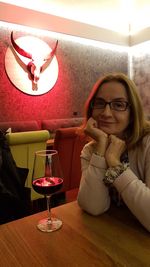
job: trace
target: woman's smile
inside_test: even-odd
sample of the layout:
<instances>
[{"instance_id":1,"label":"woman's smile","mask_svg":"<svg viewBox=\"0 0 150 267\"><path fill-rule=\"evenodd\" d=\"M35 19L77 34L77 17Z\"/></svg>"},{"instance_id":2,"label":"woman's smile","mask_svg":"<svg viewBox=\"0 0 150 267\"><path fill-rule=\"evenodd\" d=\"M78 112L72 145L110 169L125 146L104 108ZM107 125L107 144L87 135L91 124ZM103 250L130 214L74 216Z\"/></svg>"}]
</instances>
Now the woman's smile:
<instances>
[{"instance_id":1,"label":"woman's smile","mask_svg":"<svg viewBox=\"0 0 150 267\"><path fill-rule=\"evenodd\" d=\"M114 122L108 121L104 120L106 121L101 120L98 122L99 126L104 125L110 125L116 123Z\"/></svg>"}]
</instances>

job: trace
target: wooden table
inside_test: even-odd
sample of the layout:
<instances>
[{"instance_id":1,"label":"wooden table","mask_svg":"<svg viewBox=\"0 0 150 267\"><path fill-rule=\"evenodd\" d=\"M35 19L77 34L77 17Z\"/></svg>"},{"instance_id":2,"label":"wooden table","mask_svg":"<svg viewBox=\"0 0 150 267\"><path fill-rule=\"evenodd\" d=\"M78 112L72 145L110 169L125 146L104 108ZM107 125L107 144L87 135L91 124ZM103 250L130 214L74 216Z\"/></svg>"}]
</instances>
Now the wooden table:
<instances>
[{"instance_id":1,"label":"wooden table","mask_svg":"<svg viewBox=\"0 0 150 267\"><path fill-rule=\"evenodd\" d=\"M36 227L37 221L46 215L45 211L22 219L5 224L0 226L0 267L52 267L93 267L97 266L104 267L150 267L150 233L143 228L131 214L128 210L123 208L111 207L110 211L98 217L91 216L83 212L78 206L77 202L71 202L51 210L63 220L63 227L58 231L51 233L44 233L39 231Z\"/></svg>"}]
</instances>

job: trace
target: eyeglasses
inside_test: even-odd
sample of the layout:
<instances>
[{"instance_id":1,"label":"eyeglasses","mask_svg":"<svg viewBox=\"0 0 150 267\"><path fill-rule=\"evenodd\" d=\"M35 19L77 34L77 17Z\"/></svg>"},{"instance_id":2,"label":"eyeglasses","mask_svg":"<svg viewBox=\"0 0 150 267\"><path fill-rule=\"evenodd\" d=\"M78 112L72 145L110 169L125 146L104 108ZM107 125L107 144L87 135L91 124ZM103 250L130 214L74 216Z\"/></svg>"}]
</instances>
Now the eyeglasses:
<instances>
[{"instance_id":1,"label":"eyeglasses","mask_svg":"<svg viewBox=\"0 0 150 267\"><path fill-rule=\"evenodd\" d=\"M111 110L120 111L124 111L128 108L129 104L127 101L123 101L115 100L109 102L103 101L105 100L95 99L95 101L91 103L91 107L95 109L105 109L106 105L108 104Z\"/></svg>"}]
</instances>

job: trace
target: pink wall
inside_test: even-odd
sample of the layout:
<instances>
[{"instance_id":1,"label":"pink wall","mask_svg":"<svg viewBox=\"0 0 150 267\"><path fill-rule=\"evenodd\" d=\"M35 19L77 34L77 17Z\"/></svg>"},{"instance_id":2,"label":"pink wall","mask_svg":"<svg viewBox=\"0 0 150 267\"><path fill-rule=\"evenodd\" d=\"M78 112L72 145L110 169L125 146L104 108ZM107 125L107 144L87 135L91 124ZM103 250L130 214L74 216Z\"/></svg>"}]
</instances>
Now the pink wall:
<instances>
[{"instance_id":1,"label":"pink wall","mask_svg":"<svg viewBox=\"0 0 150 267\"><path fill-rule=\"evenodd\" d=\"M40 121L44 119L61 118L66 118L75 117L74 112L77 112L77 117L81 117L83 114L83 106L91 88L100 75L109 71L121 71L127 74L128 62L128 56L126 52L116 52L96 47L89 46L64 40L58 38L59 44L57 51L57 56L59 67L59 75L56 83L52 90L45 94L40 96L32 96L23 93L14 86L9 79L5 71L4 60L5 62L5 55L7 48L10 44L10 34L13 29L9 29L5 27L1 27L0 30L0 104L0 121L32 120L36 120ZM43 37L39 37L47 43L53 43L57 40L47 36ZM17 32L15 29L15 34L16 38L30 34L22 32Z\"/></svg>"}]
</instances>

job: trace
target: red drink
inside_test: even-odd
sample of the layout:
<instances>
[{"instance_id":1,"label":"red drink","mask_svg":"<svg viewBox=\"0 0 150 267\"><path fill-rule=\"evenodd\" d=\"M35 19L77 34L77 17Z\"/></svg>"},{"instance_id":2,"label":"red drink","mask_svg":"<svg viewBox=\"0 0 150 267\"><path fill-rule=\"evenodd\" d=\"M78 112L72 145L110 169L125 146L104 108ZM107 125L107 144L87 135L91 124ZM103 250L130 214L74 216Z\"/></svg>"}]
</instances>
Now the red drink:
<instances>
[{"instance_id":1,"label":"red drink","mask_svg":"<svg viewBox=\"0 0 150 267\"><path fill-rule=\"evenodd\" d=\"M35 179L32 184L33 187L36 192L43 195L49 195L54 193L60 190L63 184L63 180L62 178L54 177L43 177L41 178Z\"/></svg>"}]
</instances>

